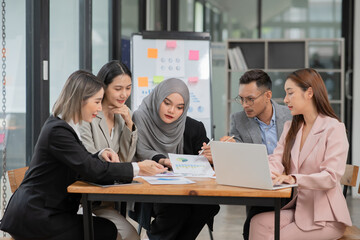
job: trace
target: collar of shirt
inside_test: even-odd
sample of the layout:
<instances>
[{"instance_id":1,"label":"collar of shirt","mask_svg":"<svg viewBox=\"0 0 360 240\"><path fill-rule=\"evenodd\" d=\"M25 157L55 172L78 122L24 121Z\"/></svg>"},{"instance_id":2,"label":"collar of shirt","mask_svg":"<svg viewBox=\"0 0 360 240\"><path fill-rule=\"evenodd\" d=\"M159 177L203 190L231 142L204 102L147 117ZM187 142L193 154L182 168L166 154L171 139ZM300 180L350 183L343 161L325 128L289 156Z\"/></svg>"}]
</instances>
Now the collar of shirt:
<instances>
[{"instance_id":1,"label":"collar of shirt","mask_svg":"<svg viewBox=\"0 0 360 240\"><path fill-rule=\"evenodd\" d=\"M273 112L271 120L269 125L268 125L259 119L260 118L254 117L254 118L259 124L261 128L261 126L265 126L272 127L274 125L276 120L274 119L276 119L275 115L276 117L275 110L273 103L272 106Z\"/></svg>"},{"instance_id":2,"label":"collar of shirt","mask_svg":"<svg viewBox=\"0 0 360 240\"><path fill-rule=\"evenodd\" d=\"M81 139L82 141L79 129L79 125L81 124L77 123L76 125L73 121L74 120L69 120L71 121L67 122L74 130L81 142Z\"/></svg>"},{"instance_id":3,"label":"collar of shirt","mask_svg":"<svg viewBox=\"0 0 360 240\"><path fill-rule=\"evenodd\" d=\"M82 141L79 129L79 123L76 124L72 121L74 120L69 120L71 121L67 122L73 129L77 135L81 142L81 139ZM61 120L62 118L61 114L60 113L58 116Z\"/></svg>"},{"instance_id":4,"label":"collar of shirt","mask_svg":"<svg viewBox=\"0 0 360 240\"><path fill-rule=\"evenodd\" d=\"M276 129L275 116L276 116L274 106L272 106L273 108L273 114L269 125L268 125L260 120L261 119L255 118L255 119L259 126L261 134L262 143L266 145L268 154L272 154L277 144L277 133Z\"/></svg>"}]
</instances>

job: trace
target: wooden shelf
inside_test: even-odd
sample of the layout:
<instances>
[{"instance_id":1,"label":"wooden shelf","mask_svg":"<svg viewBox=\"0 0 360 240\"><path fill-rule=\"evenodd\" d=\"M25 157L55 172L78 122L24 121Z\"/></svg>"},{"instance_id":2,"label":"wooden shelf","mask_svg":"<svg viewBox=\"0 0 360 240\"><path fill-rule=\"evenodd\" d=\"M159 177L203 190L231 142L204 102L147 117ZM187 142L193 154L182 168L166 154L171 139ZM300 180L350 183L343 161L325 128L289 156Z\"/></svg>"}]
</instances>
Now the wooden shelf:
<instances>
[{"instance_id":1,"label":"wooden shelf","mask_svg":"<svg viewBox=\"0 0 360 240\"><path fill-rule=\"evenodd\" d=\"M269 74L273 82L273 97L278 102L282 103L283 98L282 93L285 95L283 88L287 75L298 69L311 67L317 70L321 75L328 90L330 102L334 108L340 119L344 120L344 103L345 99L344 92L344 41L341 37L337 39L229 39L227 42L227 53L229 57L229 49L240 48L242 56L237 59L244 59L248 69L237 70L231 69L231 64L228 57L226 58L227 74L227 133L230 129L230 117L233 104L237 104L233 99L236 86L237 90L239 85L235 86L233 76L239 77L246 71L252 69L261 69ZM240 109L237 106L232 109Z\"/></svg>"}]
</instances>

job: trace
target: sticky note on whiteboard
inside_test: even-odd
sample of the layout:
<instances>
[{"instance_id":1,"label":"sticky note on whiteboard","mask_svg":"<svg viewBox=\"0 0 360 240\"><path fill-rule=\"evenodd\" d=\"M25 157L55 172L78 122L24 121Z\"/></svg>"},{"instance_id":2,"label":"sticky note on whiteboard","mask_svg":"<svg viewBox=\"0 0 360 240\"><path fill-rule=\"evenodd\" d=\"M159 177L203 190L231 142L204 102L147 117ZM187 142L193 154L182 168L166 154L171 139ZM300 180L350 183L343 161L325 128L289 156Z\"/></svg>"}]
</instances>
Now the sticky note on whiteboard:
<instances>
[{"instance_id":1,"label":"sticky note on whiteboard","mask_svg":"<svg viewBox=\"0 0 360 240\"><path fill-rule=\"evenodd\" d=\"M158 84L162 82L164 80L164 76L154 76L153 79L154 84Z\"/></svg>"},{"instance_id":2,"label":"sticky note on whiteboard","mask_svg":"<svg viewBox=\"0 0 360 240\"><path fill-rule=\"evenodd\" d=\"M194 84L198 83L198 77L189 77L188 80L189 85L190 84Z\"/></svg>"},{"instance_id":3,"label":"sticky note on whiteboard","mask_svg":"<svg viewBox=\"0 0 360 240\"><path fill-rule=\"evenodd\" d=\"M199 50L190 50L189 53L189 60L199 60Z\"/></svg>"},{"instance_id":4,"label":"sticky note on whiteboard","mask_svg":"<svg viewBox=\"0 0 360 240\"><path fill-rule=\"evenodd\" d=\"M166 48L176 48L177 46L177 42L174 40L169 40L167 41L166 42Z\"/></svg>"},{"instance_id":5,"label":"sticky note on whiteboard","mask_svg":"<svg viewBox=\"0 0 360 240\"><path fill-rule=\"evenodd\" d=\"M138 87L148 87L148 77L138 77Z\"/></svg>"},{"instance_id":6,"label":"sticky note on whiteboard","mask_svg":"<svg viewBox=\"0 0 360 240\"><path fill-rule=\"evenodd\" d=\"M158 54L158 49L154 48L148 48L148 52L147 54L148 58L157 58Z\"/></svg>"}]
</instances>

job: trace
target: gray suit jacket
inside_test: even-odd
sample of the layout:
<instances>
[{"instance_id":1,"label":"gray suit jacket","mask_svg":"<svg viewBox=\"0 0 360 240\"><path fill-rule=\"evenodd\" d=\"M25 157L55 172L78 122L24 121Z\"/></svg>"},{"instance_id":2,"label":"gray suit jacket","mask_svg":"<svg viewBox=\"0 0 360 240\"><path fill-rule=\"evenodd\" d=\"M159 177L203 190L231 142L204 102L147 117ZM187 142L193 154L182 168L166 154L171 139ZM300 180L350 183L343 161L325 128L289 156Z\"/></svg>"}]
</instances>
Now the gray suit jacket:
<instances>
[{"instance_id":1,"label":"gray suit jacket","mask_svg":"<svg viewBox=\"0 0 360 240\"><path fill-rule=\"evenodd\" d=\"M250 143L262 144L261 132L258 124L254 118L248 118L245 112L241 111L231 115L231 121L230 136L234 135L235 140L239 142ZM293 119L289 110L286 106L282 106L271 100L272 103L275 109L275 117L277 132L277 139L279 140L283 130L284 122L288 121Z\"/></svg>"},{"instance_id":2,"label":"gray suit jacket","mask_svg":"<svg viewBox=\"0 0 360 240\"><path fill-rule=\"evenodd\" d=\"M93 120L91 123L85 122L83 120L80 130L82 141L87 150L92 153L95 153L105 148L110 148L117 152L119 156L121 162L131 162L135 153L136 149L137 137L137 131L136 126L134 131L132 131L125 125L125 121L123 119L120 114L115 114L115 119L114 132L113 138L111 139L105 117L102 112L99 112L97 116Z\"/></svg>"}]
</instances>

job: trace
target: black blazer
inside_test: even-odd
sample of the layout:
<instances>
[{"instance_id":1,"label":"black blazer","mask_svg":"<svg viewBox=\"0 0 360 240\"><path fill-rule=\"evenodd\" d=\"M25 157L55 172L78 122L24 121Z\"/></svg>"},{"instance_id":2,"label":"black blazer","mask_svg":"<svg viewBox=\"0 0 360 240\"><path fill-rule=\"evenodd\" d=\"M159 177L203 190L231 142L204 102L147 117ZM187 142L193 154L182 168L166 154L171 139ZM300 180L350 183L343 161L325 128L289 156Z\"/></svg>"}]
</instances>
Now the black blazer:
<instances>
[{"instance_id":1,"label":"black blazer","mask_svg":"<svg viewBox=\"0 0 360 240\"><path fill-rule=\"evenodd\" d=\"M183 150L184 154L197 155L202 146L204 142L208 143L209 140L206 135L206 131L203 123L189 117L186 118L185 128L183 136L184 140L184 146ZM136 203L134 211L129 211L129 215L132 219L136 221L146 230L150 230L150 225L153 203ZM158 154L153 157L152 161L153 160L158 162L162 158L168 158L162 154ZM212 228L212 222L211 225Z\"/></svg>"},{"instance_id":2,"label":"black blazer","mask_svg":"<svg viewBox=\"0 0 360 240\"><path fill-rule=\"evenodd\" d=\"M132 181L133 175L133 168L131 163L111 163L100 160L96 154L92 155L85 149L73 128L64 121L56 117L50 116L43 126L36 145L31 163L23 181L10 200L3 218L0 225L1 230L14 234L21 237L32 238L44 238L53 236L73 226L76 222L76 216L81 196L78 194L68 194L67 187L79 179L100 183L110 183L115 180L124 182L128 182Z\"/></svg>"}]
</instances>

